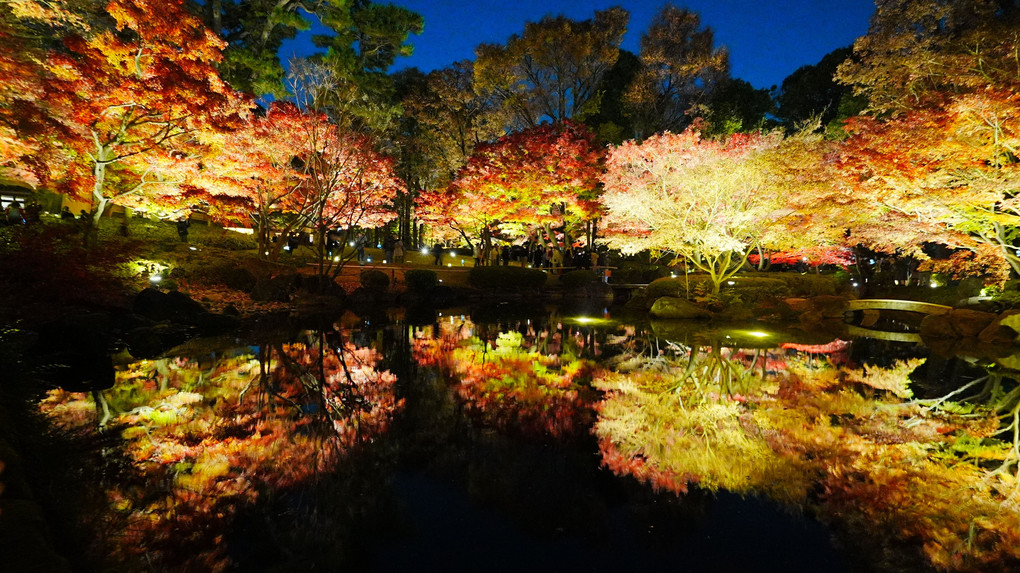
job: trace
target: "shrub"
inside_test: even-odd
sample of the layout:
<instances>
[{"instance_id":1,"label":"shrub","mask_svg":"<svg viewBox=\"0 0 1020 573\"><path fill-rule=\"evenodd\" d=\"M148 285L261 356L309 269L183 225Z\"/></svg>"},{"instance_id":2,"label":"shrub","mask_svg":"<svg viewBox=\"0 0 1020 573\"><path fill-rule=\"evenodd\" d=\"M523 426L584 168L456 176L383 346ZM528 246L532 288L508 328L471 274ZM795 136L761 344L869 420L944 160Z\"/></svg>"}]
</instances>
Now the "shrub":
<instances>
[{"instance_id":1,"label":"shrub","mask_svg":"<svg viewBox=\"0 0 1020 573\"><path fill-rule=\"evenodd\" d=\"M386 292L389 288L390 282L390 278L385 272L375 269L366 269L361 271L360 276L360 285L366 289L375 292Z\"/></svg>"},{"instance_id":2,"label":"shrub","mask_svg":"<svg viewBox=\"0 0 1020 573\"><path fill-rule=\"evenodd\" d=\"M598 281L599 277L594 271L588 270L576 270L565 273L560 277L559 282L564 288L573 290L583 288Z\"/></svg>"},{"instance_id":3,"label":"shrub","mask_svg":"<svg viewBox=\"0 0 1020 573\"><path fill-rule=\"evenodd\" d=\"M231 289L249 293L254 289L257 282L257 278L255 274L247 268L239 266L235 264L221 264L208 269L202 273L206 276L209 281L221 283Z\"/></svg>"},{"instance_id":4,"label":"shrub","mask_svg":"<svg viewBox=\"0 0 1020 573\"><path fill-rule=\"evenodd\" d=\"M743 304L754 305L778 299L784 299L790 297L790 289L784 284L781 283L777 286L761 286L739 287L733 288L731 291L738 295Z\"/></svg>"},{"instance_id":5,"label":"shrub","mask_svg":"<svg viewBox=\"0 0 1020 573\"><path fill-rule=\"evenodd\" d=\"M621 263L620 267L612 271L611 277L611 281L618 284L639 284L650 283L662 277L668 276L669 271L665 266L628 261Z\"/></svg>"},{"instance_id":6,"label":"shrub","mask_svg":"<svg viewBox=\"0 0 1020 573\"><path fill-rule=\"evenodd\" d=\"M785 282L793 296L807 296L836 295L840 290L841 284L845 282L846 278L841 276L791 273L776 273L775 277Z\"/></svg>"},{"instance_id":7,"label":"shrub","mask_svg":"<svg viewBox=\"0 0 1020 573\"><path fill-rule=\"evenodd\" d=\"M408 269L404 275L404 280L408 291L422 293L426 293L432 291L438 283L436 271L423 269Z\"/></svg>"},{"instance_id":8,"label":"shrub","mask_svg":"<svg viewBox=\"0 0 1020 573\"><path fill-rule=\"evenodd\" d=\"M722 293L732 293L737 296L742 304L753 305L772 300L791 297L791 289L786 282L781 278L758 276L734 276L722 284Z\"/></svg>"},{"instance_id":9,"label":"shrub","mask_svg":"<svg viewBox=\"0 0 1020 573\"><path fill-rule=\"evenodd\" d=\"M656 280L649 284L645 291L645 296L652 299L657 299L665 296L686 298L686 289L684 283L684 279L668 278L669 277Z\"/></svg>"},{"instance_id":10,"label":"shrub","mask_svg":"<svg viewBox=\"0 0 1020 573\"><path fill-rule=\"evenodd\" d=\"M511 266L492 266L490 267L473 267L469 274L468 281L471 286L482 289L507 290L537 288L545 284L548 275L542 270Z\"/></svg>"},{"instance_id":11,"label":"shrub","mask_svg":"<svg viewBox=\"0 0 1020 573\"><path fill-rule=\"evenodd\" d=\"M195 242L218 248L237 251L242 250L253 250L257 249L257 242L254 235L248 235L232 231L221 230L214 228L204 233L200 234Z\"/></svg>"},{"instance_id":12,"label":"shrub","mask_svg":"<svg viewBox=\"0 0 1020 573\"><path fill-rule=\"evenodd\" d=\"M712 291L711 281L704 275L693 275L688 277L680 278L665 277L652 281L644 291L644 296L650 300L654 300L666 296L677 297L690 299L705 296Z\"/></svg>"}]
</instances>

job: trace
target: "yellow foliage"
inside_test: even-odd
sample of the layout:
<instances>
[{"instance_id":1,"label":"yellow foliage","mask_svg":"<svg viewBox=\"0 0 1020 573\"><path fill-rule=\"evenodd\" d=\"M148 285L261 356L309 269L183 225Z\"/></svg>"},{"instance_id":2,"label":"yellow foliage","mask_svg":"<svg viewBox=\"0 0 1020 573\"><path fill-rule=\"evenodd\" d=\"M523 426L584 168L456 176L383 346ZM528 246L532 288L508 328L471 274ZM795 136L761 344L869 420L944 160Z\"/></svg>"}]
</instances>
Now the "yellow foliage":
<instances>
[{"instance_id":1,"label":"yellow foliage","mask_svg":"<svg viewBox=\"0 0 1020 573\"><path fill-rule=\"evenodd\" d=\"M710 490L723 489L746 494L765 494L794 505L815 504L821 519L839 519L843 530L884 543L920 541L931 564L938 569L973 571L1004 570L1004 563L1020 563L1020 489L1013 471L987 471L978 461L1009 459L1009 444L987 440L989 417L980 415L956 416L903 400L911 395L907 376L921 361L907 361L889 369L867 368L845 374L793 364L777 385L759 384L756 394L746 397L710 397L711 384L677 384L676 370L654 373L607 374L594 382L608 394L595 429L603 445L604 462L616 471L628 471L660 488L683 492L688 482Z\"/></svg>"},{"instance_id":2,"label":"yellow foliage","mask_svg":"<svg viewBox=\"0 0 1020 573\"><path fill-rule=\"evenodd\" d=\"M900 362L890 368L872 368L850 369L844 370L846 381L854 383L864 384L879 390L886 390L901 398L911 398L913 394L909 387L909 374L924 362L924 359L912 359Z\"/></svg>"}]
</instances>

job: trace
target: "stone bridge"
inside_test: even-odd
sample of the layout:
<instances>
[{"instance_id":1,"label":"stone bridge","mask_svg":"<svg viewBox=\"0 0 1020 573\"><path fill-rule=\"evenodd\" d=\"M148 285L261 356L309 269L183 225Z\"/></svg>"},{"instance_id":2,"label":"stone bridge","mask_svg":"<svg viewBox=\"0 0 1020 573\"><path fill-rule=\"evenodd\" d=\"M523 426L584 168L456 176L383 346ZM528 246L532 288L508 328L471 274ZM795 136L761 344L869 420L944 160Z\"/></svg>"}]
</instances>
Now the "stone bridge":
<instances>
[{"instance_id":1,"label":"stone bridge","mask_svg":"<svg viewBox=\"0 0 1020 573\"><path fill-rule=\"evenodd\" d=\"M892 310L914 312L932 315L937 315L946 314L953 310L950 306L922 302L890 299L856 299L848 302L846 310L851 311L880 310Z\"/></svg>"}]
</instances>

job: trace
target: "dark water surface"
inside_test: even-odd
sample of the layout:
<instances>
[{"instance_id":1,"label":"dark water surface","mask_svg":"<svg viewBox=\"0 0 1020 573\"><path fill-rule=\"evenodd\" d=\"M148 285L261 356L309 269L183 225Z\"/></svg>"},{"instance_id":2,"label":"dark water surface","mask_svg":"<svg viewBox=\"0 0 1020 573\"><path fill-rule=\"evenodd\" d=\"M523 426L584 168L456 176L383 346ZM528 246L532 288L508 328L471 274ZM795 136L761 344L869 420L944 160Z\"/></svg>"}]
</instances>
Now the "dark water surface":
<instances>
[{"instance_id":1,"label":"dark water surface","mask_svg":"<svg viewBox=\"0 0 1020 573\"><path fill-rule=\"evenodd\" d=\"M566 363L616 367L677 348L732 344L726 356L772 377L797 350L779 350L783 342L814 350L808 360L843 363L883 362L925 354L921 346L874 342L847 343L828 335L807 336L757 324L715 330L675 324L635 325L612 320L605 311L567 314L554 309L518 309L511 317L492 312L444 311L412 326L404 315L344 316L315 328L295 327L225 339L195 340L155 360L120 360L117 385L103 394L113 413L108 429L122 434L127 469L108 488L110 529L95 546L108 552L107 563L158 570L573 571L845 571L874 569L889 559L869 556L850 538L811 517L812 509L781 504L763 496L704 491L693 486L685 496L655 489L647 481L609 471L592 430L600 393L586 387L584 375L554 390L520 391L516 377L528 372L567 371ZM43 403L42 409L66 427L95 425L94 397L56 392ZM453 347L471 346L483 359L466 373L451 371ZM456 377L505 378L505 385L482 391ZM904 544L899 562L923 569L917 549Z\"/></svg>"}]
</instances>

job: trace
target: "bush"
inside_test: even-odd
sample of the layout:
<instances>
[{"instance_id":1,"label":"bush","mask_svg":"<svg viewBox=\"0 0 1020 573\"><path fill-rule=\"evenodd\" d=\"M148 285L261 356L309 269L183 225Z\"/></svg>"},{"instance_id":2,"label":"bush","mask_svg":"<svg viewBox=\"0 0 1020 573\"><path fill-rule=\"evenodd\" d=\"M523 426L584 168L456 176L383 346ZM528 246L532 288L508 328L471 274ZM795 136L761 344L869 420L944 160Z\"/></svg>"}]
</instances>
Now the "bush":
<instances>
[{"instance_id":1,"label":"bush","mask_svg":"<svg viewBox=\"0 0 1020 573\"><path fill-rule=\"evenodd\" d=\"M573 290L583 288L599 281L599 276L594 271L588 270L576 270L565 273L560 277L559 282L564 288Z\"/></svg>"},{"instance_id":2,"label":"bush","mask_svg":"<svg viewBox=\"0 0 1020 573\"><path fill-rule=\"evenodd\" d=\"M220 230L217 228L213 228L201 234L192 241L212 247L235 251L246 250L253 250L257 249L257 242L254 235L244 234L232 231Z\"/></svg>"},{"instance_id":3,"label":"bush","mask_svg":"<svg viewBox=\"0 0 1020 573\"><path fill-rule=\"evenodd\" d=\"M722 284L721 293L732 293L737 296L742 304L749 305L754 305L773 300L791 297L791 289L786 281L780 278L757 276L734 276ZM730 282L735 283L730 286Z\"/></svg>"},{"instance_id":4,"label":"bush","mask_svg":"<svg viewBox=\"0 0 1020 573\"><path fill-rule=\"evenodd\" d=\"M506 290L538 288L544 285L547 279L547 275L543 270L511 266L492 266L488 267L472 267L467 280L472 287L483 289Z\"/></svg>"},{"instance_id":5,"label":"bush","mask_svg":"<svg viewBox=\"0 0 1020 573\"><path fill-rule=\"evenodd\" d=\"M234 264L219 264L206 268L201 269L200 272L191 273L202 282L208 284L222 284L231 289L249 293L254 289L257 282L257 276L252 271L245 267Z\"/></svg>"},{"instance_id":6,"label":"bush","mask_svg":"<svg viewBox=\"0 0 1020 573\"><path fill-rule=\"evenodd\" d=\"M793 296L809 296L836 295L842 290L841 286L848 284L848 276L789 273L775 273L775 278L784 281Z\"/></svg>"},{"instance_id":7,"label":"bush","mask_svg":"<svg viewBox=\"0 0 1020 573\"><path fill-rule=\"evenodd\" d=\"M361 271L360 276L360 285L366 289L373 292L386 292L389 288L390 282L390 278L385 272L375 269L366 269Z\"/></svg>"},{"instance_id":8,"label":"bush","mask_svg":"<svg viewBox=\"0 0 1020 573\"><path fill-rule=\"evenodd\" d=\"M708 295L712 291L711 281L704 275L693 275L685 278L662 278L652 281L644 291L644 296L650 300L654 300L666 296L692 299Z\"/></svg>"},{"instance_id":9,"label":"bush","mask_svg":"<svg viewBox=\"0 0 1020 573\"><path fill-rule=\"evenodd\" d=\"M666 267L659 265L639 263L639 262L626 261L621 263L619 268L613 270L611 276L611 282L619 284L641 284L650 283L658 279L669 275L669 271Z\"/></svg>"},{"instance_id":10,"label":"bush","mask_svg":"<svg viewBox=\"0 0 1020 573\"><path fill-rule=\"evenodd\" d=\"M404 280L408 291L420 293L427 293L432 291L438 283L436 271L423 269L408 269L404 275Z\"/></svg>"}]
</instances>

